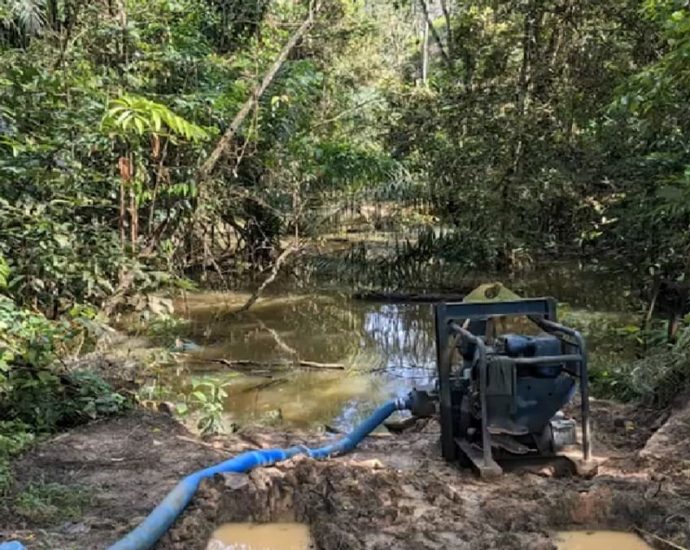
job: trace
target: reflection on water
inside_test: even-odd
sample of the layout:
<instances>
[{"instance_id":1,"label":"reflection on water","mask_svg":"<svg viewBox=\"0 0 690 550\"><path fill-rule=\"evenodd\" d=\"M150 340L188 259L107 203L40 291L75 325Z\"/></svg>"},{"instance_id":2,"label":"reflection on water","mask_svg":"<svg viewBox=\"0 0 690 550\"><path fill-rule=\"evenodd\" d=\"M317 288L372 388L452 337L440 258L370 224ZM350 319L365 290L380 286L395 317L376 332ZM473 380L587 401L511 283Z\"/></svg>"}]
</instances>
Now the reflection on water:
<instances>
[{"instance_id":1,"label":"reflection on water","mask_svg":"<svg viewBox=\"0 0 690 550\"><path fill-rule=\"evenodd\" d=\"M374 304L356 301L337 295L293 296L262 300L247 314L238 317L228 315L229 308L217 293L201 293L189 297L186 312L191 323L185 337L200 345L201 351L187 356L188 366L194 376L207 375L211 368L219 380L230 376L231 384L225 389L229 394L224 407L238 421L277 419L292 425L303 426L328 423L343 429L349 428L383 401L407 393L414 385L431 383L435 364L432 308L431 304ZM346 367L344 371L332 370L325 371L297 369L270 378L217 372L217 359L246 360L261 362L288 360L296 354L300 359L325 363L341 363Z\"/></svg>"},{"instance_id":2,"label":"reflection on water","mask_svg":"<svg viewBox=\"0 0 690 550\"><path fill-rule=\"evenodd\" d=\"M508 278L499 278L507 286L522 296L552 296L562 302L577 308L584 308L589 310L626 311L636 307L636 302L631 296L631 289L634 285L634 274L630 271L613 271L591 262L587 264L568 261L543 263L530 271L516 274Z\"/></svg>"},{"instance_id":3,"label":"reflection on water","mask_svg":"<svg viewBox=\"0 0 690 550\"><path fill-rule=\"evenodd\" d=\"M274 523L264 524L242 523L231 523L220 526L214 533L205 550L308 550L313 547L312 539L308 527L298 523Z\"/></svg>"},{"instance_id":4,"label":"reflection on water","mask_svg":"<svg viewBox=\"0 0 690 550\"><path fill-rule=\"evenodd\" d=\"M433 356L433 333L432 306L428 304L371 304L335 295L309 295L284 298L267 299L252 308L250 313L237 317L228 315L229 309L224 306L215 293L201 293L188 298L188 316L191 321L188 336L204 346L204 356L208 358L227 358L260 361L267 361L289 356L286 348L294 349L301 359L322 362L350 361L365 354L375 361L386 358L389 365L408 366L426 365Z\"/></svg>"},{"instance_id":5,"label":"reflection on water","mask_svg":"<svg viewBox=\"0 0 690 550\"><path fill-rule=\"evenodd\" d=\"M354 301L340 294L284 295L260 300L249 313L238 316L229 315L244 299L236 294L205 292L192 295L183 303L177 304L177 311L184 312L190 323L184 337L199 345L202 350L183 356L189 373L172 385L189 388L191 379L210 375L221 381L230 380L224 407L231 419L241 422L274 420L297 426L328 424L345 430L351 427L385 400L406 394L412 387L432 383L435 372L435 355L433 309L431 304L385 304ZM532 291L522 295L552 295L561 300L578 297L581 304L586 294L596 300L596 307L564 312L565 321L583 325L581 317L596 320L592 310L615 309L621 296L608 291L616 281L610 277L607 285L583 287L584 283L577 278L557 276L550 281L532 281ZM226 369L219 372L217 359L242 360L257 362L286 361L295 358L323 363L342 363L346 369L325 371L296 369L273 374L271 378L236 373ZM625 324L631 322L618 315L597 313L608 324ZM594 337L589 340L595 354L601 343Z\"/></svg>"},{"instance_id":6,"label":"reflection on water","mask_svg":"<svg viewBox=\"0 0 690 550\"><path fill-rule=\"evenodd\" d=\"M651 550L651 547L635 534L611 531L566 531L558 534L557 541L557 548L560 550L612 550L616 549L627 550Z\"/></svg>"}]
</instances>

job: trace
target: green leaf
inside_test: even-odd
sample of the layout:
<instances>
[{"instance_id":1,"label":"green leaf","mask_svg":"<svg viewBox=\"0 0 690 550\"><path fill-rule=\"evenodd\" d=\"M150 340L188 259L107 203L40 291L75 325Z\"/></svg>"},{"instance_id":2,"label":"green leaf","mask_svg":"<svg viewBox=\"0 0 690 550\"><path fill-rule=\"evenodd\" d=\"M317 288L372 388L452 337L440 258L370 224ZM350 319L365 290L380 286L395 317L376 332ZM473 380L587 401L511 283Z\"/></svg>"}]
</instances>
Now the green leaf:
<instances>
[{"instance_id":1,"label":"green leaf","mask_svg":"<svg viewBox=\"0 0 690 550\"><path fill-rule=\"evenodd\" d=\"M208 398L205 393L204 393L200 391L196 391L191 394L193 398L202 403L204 403L208 402Z\"/></svg>"},{"instance_id":2,"label":"green leaf","mask_svg":"<svg viewBox=\"0 0 690 550\"><path fill-rule=\"evenodd\" d=\"M140 135L144 134L145 125L145 121L140 116L136 116L134 120L134 123L137 130Z\"/></svg>"}]
</instances>

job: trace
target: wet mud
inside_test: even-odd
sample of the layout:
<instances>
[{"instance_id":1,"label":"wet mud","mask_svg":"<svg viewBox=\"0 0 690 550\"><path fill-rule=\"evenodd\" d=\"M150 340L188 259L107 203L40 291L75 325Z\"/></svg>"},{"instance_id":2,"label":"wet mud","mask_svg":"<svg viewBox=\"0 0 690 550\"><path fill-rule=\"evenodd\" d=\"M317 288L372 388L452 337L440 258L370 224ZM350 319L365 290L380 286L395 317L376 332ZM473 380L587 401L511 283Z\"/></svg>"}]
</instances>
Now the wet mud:
<instances>
[{"instance_id":1,"label":"wet mud","mask_svg":"<svg viewBox=\"0 0 690 550\"><path fill-rule=\"evenodd\" d=\"M637 530L653 548L663 548L662 539L687 548L690 544L690 443L687 438L669 436L658 443L665 430L676 435L673 421L685 426L687 407L669 413L669 420L660 424L658 418L618 404L596 401L593 405L599 473L591 478L560 476L550 469L512 472L492 481L482 481L472 472L447 463L440 458L438 424L434 421L420 422L408 432L368 438L361 447L348 456L322 461L300 457L285 463L244 474L221 475L205 482L186 512L156 547L162 550L203 550L217 527L230 522L299 522L309 526L315 548L324 549L558 549L558 531L604 529L623 531ZM245 428L240 433L199 442L168 417L139 411L125 418L85 426L39 445L15 463L15 496L28 483L38 480L92 487L93 498L81 521L39 525L15 512L11 494L1 515L2 537L17 536L26 541L29 548L105 548L141 520L184 474L245 450L305 443L317 444L329 438L325 434Z\"/></svg>"}]
</instances>

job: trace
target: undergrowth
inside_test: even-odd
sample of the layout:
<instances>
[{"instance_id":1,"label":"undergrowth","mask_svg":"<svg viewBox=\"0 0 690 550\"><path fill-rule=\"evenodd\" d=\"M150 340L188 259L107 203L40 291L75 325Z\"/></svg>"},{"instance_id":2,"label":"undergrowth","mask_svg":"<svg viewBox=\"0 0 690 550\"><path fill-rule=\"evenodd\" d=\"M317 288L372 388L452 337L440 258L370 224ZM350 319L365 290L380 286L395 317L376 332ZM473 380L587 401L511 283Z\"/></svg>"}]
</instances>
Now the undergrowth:
<instances>
[{"instance_id":1,"label":"undergrowth","mask_svg":"<svg viewBox=\"0 0 690 550\"><path fill-rule=\"evenodd\" d=\"M640 316L633 314L593 313L573 309L561 307L560 321L579 330L585 336L589 351L589 379L591 392L595 397L627 402L635 402L647 407L664 408L686 387L690 385L690 315L685 319L675 343L668 343L666 323L658 319L651 321L647 327L642 327Z\"/></svg>"},{"instance_id":2,"label":"undergrowth","mask_svg":"<svg viewBox=\"0 0 690 550\"><path fill-rule=\"evenodd\" d=\"M33 523L44 525L80 519L88 506L92 502L93 496L89 489L78 485L68 486L56 483L33 482L26 487L15 497L14 509L19 516Z\"/></svg>"},{"instance_id":3,"label":"undergrowth","mask_svg":"<svg viewBox=\"0 0 690 550\"><path fill-rule=\"evenodd\" d=\"M613 364L605 369L594 370L591 379L598 395L622 401L636 401L646 406L661 408L667 407L680 392L690 385L690 325L683 330L675 343L656 346L637 359Z\"/></svg>"},{"instance_id":4,"label":"undergrowth","mask_svg":"<svg viewBox=\"0 0 690 550\"><path fill-rule=\"evenodd\" d=\"M76 315L66 315L58 320L50 320L40 313L20 308L8 297L0 295L0 416L3 420L0 424L0 492L5 491L11 482L9 463L11 458L20 452L40 435L49 434L96 418L116 414L127 408L127 401L99 376L89 371L70 371L62 362L63 357L76 355L84 346L85 340L90 338L88 323L82 322L83 307L75 311Z\"/></svg>"},{"instance_id":5,"label":"undergrowth","mask_svg":"<svg viewBox=\"0 0 690 550\"><path fill-rule=\"evenodd\" d=\"M674 343L669 343L666 336L667 328L664 322L654 321L646 328L641 328L639 323L625 323L607 318L591 319L584 321L566 313L563 321L581 330L586 337L590 351L589 379L592 392L596 397L640 403L645 406L659 408L667 407L677 395L690 385L690 316L686 318Z\"/></svg>"}]
</instances>

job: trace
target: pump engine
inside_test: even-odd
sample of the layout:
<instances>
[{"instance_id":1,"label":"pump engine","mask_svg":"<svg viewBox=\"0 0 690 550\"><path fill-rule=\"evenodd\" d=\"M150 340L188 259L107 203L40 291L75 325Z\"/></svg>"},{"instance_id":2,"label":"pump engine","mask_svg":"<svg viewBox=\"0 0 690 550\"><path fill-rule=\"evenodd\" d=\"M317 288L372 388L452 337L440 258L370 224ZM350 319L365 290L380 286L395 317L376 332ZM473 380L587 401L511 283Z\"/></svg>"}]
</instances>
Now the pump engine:
<instances>
[{"instance_id":1,"label":"pump engine","mask_svg":"<svg viewBox=\"0 0 690 550\"><path fill-rule=\"evenodd\" d=\"M589 463L591 456L588 399L587 357L585 341L579 332L558 323L555 299L544 298L491 302L442 303L435 306L437 361L437 382L434 391L416 391L413 414L428 415L436 401L440 415L442 452L445 459L474 465L482 476L501 474L503 462L518 459L547 459L559 456L564 449L571 450L577 443L575 420L566 417L562 410L573 398L579 386L581 409L581 444L583 463ZM508 326L523 328L520 334L498 330Z\"/></svg>"}]
</instances>

